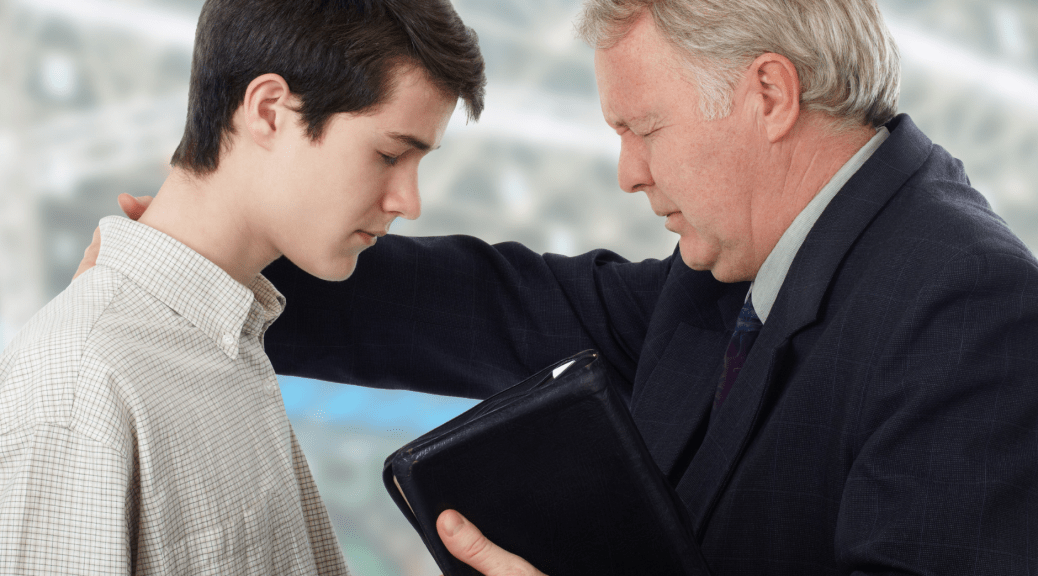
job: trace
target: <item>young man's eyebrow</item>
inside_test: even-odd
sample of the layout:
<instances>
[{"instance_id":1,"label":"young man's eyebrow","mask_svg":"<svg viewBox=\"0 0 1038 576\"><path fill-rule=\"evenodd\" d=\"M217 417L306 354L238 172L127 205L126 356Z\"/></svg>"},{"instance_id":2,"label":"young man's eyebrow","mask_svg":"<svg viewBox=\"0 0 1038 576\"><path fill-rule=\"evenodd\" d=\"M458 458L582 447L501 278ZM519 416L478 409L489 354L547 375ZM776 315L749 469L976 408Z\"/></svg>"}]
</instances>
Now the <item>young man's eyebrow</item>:
<instances>
[{"instance_id":1,"label":"young man's eyebrow","mask_svg":"<svg viewBox=\"0 0 1038 576\"><path fill-rule=\"evenodd\" d=\"M432 149L431 145L411 135L393 132L386 134L391 138L392 138L418 150L423 152Z\"/></svg>"}]
</instances>

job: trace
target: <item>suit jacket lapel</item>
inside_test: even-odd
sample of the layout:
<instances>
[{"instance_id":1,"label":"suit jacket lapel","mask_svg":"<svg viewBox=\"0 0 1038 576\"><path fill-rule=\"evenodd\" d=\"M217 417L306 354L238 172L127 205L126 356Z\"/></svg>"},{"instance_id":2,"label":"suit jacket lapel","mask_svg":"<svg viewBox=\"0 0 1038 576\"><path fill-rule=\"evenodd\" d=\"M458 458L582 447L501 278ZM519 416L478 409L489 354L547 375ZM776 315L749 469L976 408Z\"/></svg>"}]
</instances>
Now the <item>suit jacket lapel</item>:
<instances>
[{"instance_id":1,"label":"suit jacket lapel","mask_svg":"<svg viewBox=\"0 0 1038 576\"><path fill-rule=\"evenodd\" d=\"M791 266L768 319L768 324L780 327L787 337L814 321L817 317L822 301L839 266L856 241L884 207L922 165L931 152L933 144L904 114L887 125L892 134L886 141L833 199L809 233Z\"/></svg>"},{"instance_id":2,"label":"suit jacket lapel","mask_svg":"<svg viewBox=\"0 0 1038 576\"><path fill-rule=\"evenodd\" d=\"M707 272L697 272L690 269L678 258L662 292L639 361L631 403L632 415L653 458L664 474L671 475L682 454L688 452L689 442L702 439L724 350L731 333L724 314L718 307L723 304L734 305L736 313L748 288L748 283L724 284L718 282ZM672 482L683 472L691 457L690 454L678 468ZM734 325L734 312L729 322Z\"/></svg>"},{"instance_id":3,"label":"suit jacket lapel","mask_svg":"<svg viewBox=\"0 0 1038 576\"><path fill-rule=\"evenodd\" d=\"M701 535L712 510L759 423L766 417L770 406L769 397L782 393L775 380L785 359L785 351L790 340L795 334L816 320L824 297L841 261L868 225L927 158L933 145L915 126L907 116L900 116L889 125L891 136L835 197L812 229L794 260L766 323L722 408L713 415L699 449L677 484L677 490L689 510L697 535Z\"/></svg>"}]
</instances>

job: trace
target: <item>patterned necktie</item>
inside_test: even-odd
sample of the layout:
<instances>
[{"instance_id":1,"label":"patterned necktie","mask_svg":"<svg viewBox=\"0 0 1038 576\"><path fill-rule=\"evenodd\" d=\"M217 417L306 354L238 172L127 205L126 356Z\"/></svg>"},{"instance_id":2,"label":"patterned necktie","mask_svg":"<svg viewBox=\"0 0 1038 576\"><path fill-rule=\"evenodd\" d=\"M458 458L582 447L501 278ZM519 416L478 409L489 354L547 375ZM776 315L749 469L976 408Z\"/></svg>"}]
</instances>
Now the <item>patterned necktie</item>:
<instances>
[{"instance_id":1,"label":"patterned necktie","mask_svg":"<svg viewBox=\"0 0 1038 576\"><path fill-rule=\"evenodd\" d=\"M755 311L752 304L752 298L748 298L740 311L735 329L724 357L724 368L718 384L713 405L713 411L716 412L724 402L738 376L752 346L762 328L762 324Z\"/></svg>"}]
</instances>

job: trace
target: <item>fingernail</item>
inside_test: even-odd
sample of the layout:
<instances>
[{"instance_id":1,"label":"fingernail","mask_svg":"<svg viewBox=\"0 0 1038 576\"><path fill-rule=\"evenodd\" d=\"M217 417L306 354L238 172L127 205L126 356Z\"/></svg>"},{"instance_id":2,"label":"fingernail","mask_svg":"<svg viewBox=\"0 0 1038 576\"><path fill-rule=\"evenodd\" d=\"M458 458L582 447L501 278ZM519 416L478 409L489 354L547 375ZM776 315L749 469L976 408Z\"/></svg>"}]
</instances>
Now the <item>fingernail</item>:
<instances>
[{"instance_id":1,"label":"fingernail","mask_svg":"<svg viewBox=\"0 0 1038 576\"><path fill-rule=\"evenodd\" d=\"M460 514L452 511L447 514L444 520L444 526L448 535L453 536L459 532L463 525L463 521Z\"/></svg>"}]
</instances>

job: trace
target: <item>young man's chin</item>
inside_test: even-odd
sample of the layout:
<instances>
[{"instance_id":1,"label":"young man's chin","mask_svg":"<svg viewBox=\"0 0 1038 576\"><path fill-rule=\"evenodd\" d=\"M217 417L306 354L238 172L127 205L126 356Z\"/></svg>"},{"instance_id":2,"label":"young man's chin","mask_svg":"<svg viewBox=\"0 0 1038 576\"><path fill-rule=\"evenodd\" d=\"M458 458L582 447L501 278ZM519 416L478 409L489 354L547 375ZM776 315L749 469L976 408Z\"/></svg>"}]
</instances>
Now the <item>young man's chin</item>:
<instances>
[{"instance_id":1,"label":"young man's chin","mask_svg":"<svg viewBox=\"0 0 1038 576\"><path fill-rule=\"evenodd\" d=\"M335 282L343 281L349 278L353 273L356 267L357 257L354 255L349 257L321 262L316 262L296 263L297 266L305 272L321 280Z\"/></svg>"}]
</instances>

